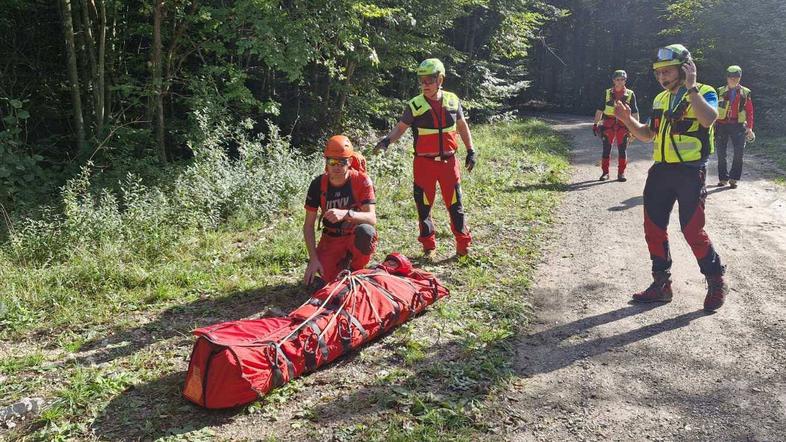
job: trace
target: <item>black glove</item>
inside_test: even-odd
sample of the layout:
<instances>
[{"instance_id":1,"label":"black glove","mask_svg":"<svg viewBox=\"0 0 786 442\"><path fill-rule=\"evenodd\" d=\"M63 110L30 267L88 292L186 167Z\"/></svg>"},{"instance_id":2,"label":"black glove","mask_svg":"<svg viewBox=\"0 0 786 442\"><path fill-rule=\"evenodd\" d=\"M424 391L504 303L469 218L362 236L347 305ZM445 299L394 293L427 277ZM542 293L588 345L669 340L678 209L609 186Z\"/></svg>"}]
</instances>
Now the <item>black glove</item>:
<instances>
[{"instance_id":1,"label":"black glove","mask_svg":"<svg viewBox=\"0 0 786 442\"><path fill-rule=\"evenodd\" d=\"M470 172L472 171L476 163L475 155L475 151L471 149L467 151L467 153L465 163L465 168Z\"/></svg>"},{"instance_id":2,"label":"black glove","mask_svg":"<svg viewBox=\"0 0 786 442\"><path fill-rule=\"evenodd\" d=\"M374 149L377 151L383 150L387 150L390 144L390 140L388 137L384 137L376 144Z\"/></svg>"},{"instance_id":3,"label":"black glove","mask_svg":"<svg viewBox=\"0 0 786 442\"><path fill-rule=\"evenodd\" d=\"M593 124L592 130L594 136L599 136L600 132L599 126L597 124Z\"/></svg>"}]
</instances>

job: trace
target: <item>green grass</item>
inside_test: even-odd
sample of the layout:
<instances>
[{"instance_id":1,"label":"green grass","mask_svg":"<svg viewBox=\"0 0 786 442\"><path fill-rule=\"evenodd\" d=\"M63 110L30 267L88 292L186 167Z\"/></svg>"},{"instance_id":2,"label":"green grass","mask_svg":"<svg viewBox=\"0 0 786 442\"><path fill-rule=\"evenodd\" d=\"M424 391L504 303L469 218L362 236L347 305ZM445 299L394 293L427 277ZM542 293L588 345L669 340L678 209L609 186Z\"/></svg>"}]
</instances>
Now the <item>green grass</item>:
<instances>
[{"instance_id":1,"label":"green grass","mask_svg":"<svg viewBox=\"0 0 786 442\"><path fill-rule=\"evenodd\" d=\"M40 418L9 433L12 438L37 440L101 438L197 440L223 437L219 426L233 420L258 419L286 426L287 432L275 436L288 439L325 439L325 430L339 440L469 440L487 436L492 425L483 417L512 379L513 342L527 325L532 311L525 297L542 242L567 177L567 141L537 120L473 127L479 153L477 170L462 176L466 210L474 241L471 257L456 262L446 209L438 204L433 212L438 231L438 263L423 266L436 273L451 290L451 296L344 364L291 383L239 412L225 414L198 410L178 396L193 339L188 334L195 327L264 313L269 307L286 312L306 299L300 281L306 260L301 233L303 210L297 204L266 223L243 224L242 230L227 224L212 231L184 231L180 239L148 255L131 253L110 241L102 249L72 253L70 260L28 265L8 258L7 249L0 248L0 339L5 347L0 372L11 380L0 384L1 406L25 396L44 396L47 408ZM377 190L380 243L376 258L397 250L409 256L419 256L412 189L409 147L399 143L397 151L369 159ZM342 393L345 398L311 397L315 377L347 376L354 388ZM319 416L336 408L353 417L326 425ZM352 365L363 369L365 376L344 373Z\"/></svg>"},{"instance_id":2,"label":"green grass","mask_svg":"<svg viewBox=\"0 0 786 442\"><path fill-rule=\"evenodd\" d=\"M746 150L751 153L762 156L774 162L777 167L781 170L786 170L786 137L759 137L755 142L747 146ZM780 175L772 177L772 180L782 185L786 183L783 176L779 174Z\"/></svg>"}]
</instances>

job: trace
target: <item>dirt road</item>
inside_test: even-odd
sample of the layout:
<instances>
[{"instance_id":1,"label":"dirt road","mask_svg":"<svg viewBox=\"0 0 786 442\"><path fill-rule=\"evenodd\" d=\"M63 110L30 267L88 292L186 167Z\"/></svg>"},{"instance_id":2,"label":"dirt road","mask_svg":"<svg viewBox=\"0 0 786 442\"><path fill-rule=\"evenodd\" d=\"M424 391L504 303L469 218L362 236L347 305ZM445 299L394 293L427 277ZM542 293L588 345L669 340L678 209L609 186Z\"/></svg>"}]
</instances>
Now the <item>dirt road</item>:
<instances>
[{"instance_id":1,"label":"dirt road","mask_svg":"<svg viewBox=\"0 0 786 442\"><path fill-rule=\"evenodd\" d=\"M643 236L642 190L651 159L651 144L635 142L629 149L628 182L598 182L600 149L598 138L592 137L590 119L555 116L555 127L574 138L572 185L561 208L553 240L539 269L534 294L538 319L533 331L521 340L518 349L517 371L527 376L502 412L515 414L520 423L504 438L514 440L742 440L773 441L786 439L786 189L764 179L774 172L760 159L747 155L743 180L738 189L716 188L717 170L714 160L708 168L707 230L726 266L732 294L716 314L706 314L701 308L707 285L680 231L676 207L670 222L670 236L673 258L674 301L667 305L629 305L630 295L651 283L649 256ZM614 151L611 176L616 176Z\"/></svg>"}]
</instances>

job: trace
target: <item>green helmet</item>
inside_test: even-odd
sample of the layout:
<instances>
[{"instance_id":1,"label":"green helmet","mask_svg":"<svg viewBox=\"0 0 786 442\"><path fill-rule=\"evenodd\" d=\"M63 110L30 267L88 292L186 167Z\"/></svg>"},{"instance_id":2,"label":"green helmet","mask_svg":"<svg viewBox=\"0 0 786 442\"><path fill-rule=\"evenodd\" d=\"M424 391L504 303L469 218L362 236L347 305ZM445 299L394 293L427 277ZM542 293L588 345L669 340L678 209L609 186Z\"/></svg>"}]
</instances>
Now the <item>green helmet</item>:
<instances>
[{"instance_id":1,"label":"green helmet","mask_svg":"<svg viewBox=\"0 0 786 442\"><path fill-rule=\"evenodd\" d=\"M612 79L621 78L619 77L627 79L627 74L625 70L617 70L613 72Z\"/></svg>"},{"instance_id":2,"label":"green helmet","mask_svg":"<svg viewBox=\"0 0 786 442\"><path fill-rule=\"evenodd\" d=\"M657 69L663 67L675 65L680 65L688 61L691 57L690 53L687 48L680 44L673 44L659 49L657 55L656 61L653 64L653 69Z\"/></svg>"},{"instance_id":3,"label":"green helmet","mask_svg":"<svg viewBox=\"0 0 786 442\"><path fill-rule=\"evenodd\" d=\"M439 59L435 58L429 58L420 63L416 71L418 76L427 76L439 74L445 75L445 69L443 63Z\"/></svg>"},{"instance_id":4,"label":"green helmet","mask_svg":"<svg viewBox=\"0 0 786 442\"><path fill-rule=\"evenodd\" d=\"M736 65L731 65L733 66L729 66L726 70L726 75L729 77L741 77L742 73L742 70L740 66Z\"/></svg>"}]
</instances>

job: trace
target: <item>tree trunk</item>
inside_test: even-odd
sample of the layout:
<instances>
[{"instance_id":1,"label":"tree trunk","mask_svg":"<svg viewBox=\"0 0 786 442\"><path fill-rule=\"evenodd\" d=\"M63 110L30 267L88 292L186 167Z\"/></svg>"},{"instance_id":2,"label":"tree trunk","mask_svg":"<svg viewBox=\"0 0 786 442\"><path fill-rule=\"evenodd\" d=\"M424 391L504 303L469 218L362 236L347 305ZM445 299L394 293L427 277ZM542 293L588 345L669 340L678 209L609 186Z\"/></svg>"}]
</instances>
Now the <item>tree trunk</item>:
<instances>
[{"instance_id":1,"label":"tree trunk","mask_svg":"<svg viewBox=\"0 0 786 442\"><path fill-rule=\"evenodd\" d=\"M80 93L74 37L74 33L70 0L61 0L64 32L67 54L69 81L70 79L73 105L73 122L75 127L77 139L77 150L81 155L87 146L86 141Z\"/></svg>"},{"instance_id":2,"label":"tree trunk","mask_svg":"<svg viewBox=\"0 0 786 442\"><path fill-rule=\"evenodd\" d=\"M162 87L162 52L161 29L163 0L156 0L154 9L153 48L152 67L153 73L154 99L155 111L153 112L155 120L155 135L159 159L164 163L167 161L166 150L164 140L163 88Z\"/></svg>"},{"instance_id":3,"label":"tree trunk","mask_svg":"<svg viewBox=\"0 0 786 442\"><path fill-rule=\"evenodd\" d=\"M98 5L97 11L99 29L98 36L97 72L96 85L97 90L96 111L96 130L99 135L102 135L104 126L106 119L106 98L105 75L107 18L105 0L97 0ZM93 7L97 8L94 2Z\"/></svg>"},{"instance_id":4,"label":"tree trunk","mask_svg":"<svg viewBox=\"0 0 786 442\"><path fill-rule=\"evenodd\" d=\"M109 15L112 21L111 28L108 28L109 33L105 47L106 51L104 58L106 62L104 72L109 74L109 81L102 77L104 94L104 110L103 108L104 124L110 120L112 113L112 97L111 88L107 83L112 84L112 74L115 71L115 67L120 64L115 61L120 57L116 47L118 39L117 34L117 27L118 15L117 2L112 1L112 9ZM102 0L102 7L106 8L105 0Z\"/></svg>"},{"instance_id":5,"label":"tree trunk","mask_svg":"<svg viewBox=\"0 0 786 442\"><path fill-rule=\"evenodd\" d=\"M468 55L468 59L467 66L472 67L474 63L476 49L475 48L477 31L479 26L478 23L478 17L479 11L471 15L471 30L469 34L469 39L466 51ZM471 96L470 86L470 82L465 82L464 96Z\"/></svg>"},{"instance_id":6,"label":"tree trunk","mask_svg":"<svg viewBox=\"0 0 786 442\"><path fill-rule=\"evenodd\" d=\"M85 0L81 8L82 16L82 26L84 30L85 48L87 55L88 65L90 69L90 80L89 84L90 90L93 96L93 126L96 134L100 134L103 128L104 110L104 90L103 86L104 66L104 46L106 38L106 13L103 7L103 2L99 0L99 4L101 8L100 13L93 0ZM91 11L98 22L98 46L93 36L93 28L94 22L91 16Z\"/></svg>"},{"instance_id":7,"label":"tree trunk","mask_svg":"<svg viewBox=\"0 0 786 442\"><path fill-rule=\"evenodd\" d=\"M351 86L352 77L355 69L357 65L357 62L352 60L347 60L346 67L346 78L344 86L339 96L338 105L338 112L336 112L336 123L340 124L343 118L343 111Z\"/></svg>"},{"instance_id":8,"label":"tree trunk","mask_svg":"<svg viewBox=\"0 0 786 442\"><path fill-rule=\"evenodd\" d=\"M188 16L184 20L174 26L171 41L166 52L166 68L164 72L164 77L166 81L166 85L167 92L170 86L176 70L174 62L180 39L188 28ZM194 16L197 12L198 2L197 0L193 0L191 6L189 13L190 16Z\"/></svg>"}]
</instances>

